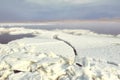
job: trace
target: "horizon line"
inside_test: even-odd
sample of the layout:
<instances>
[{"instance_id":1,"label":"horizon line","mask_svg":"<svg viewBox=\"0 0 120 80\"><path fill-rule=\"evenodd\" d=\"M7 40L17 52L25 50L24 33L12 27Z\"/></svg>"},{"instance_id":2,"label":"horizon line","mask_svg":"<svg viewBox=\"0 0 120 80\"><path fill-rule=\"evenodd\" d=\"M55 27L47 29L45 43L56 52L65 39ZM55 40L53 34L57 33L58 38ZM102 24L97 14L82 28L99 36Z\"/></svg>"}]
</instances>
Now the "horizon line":
<instances>
[{"instance_id":1,"label":"horizon line","mask_svg":"<svg viewBox=\"0 0 120 80\"><path fill-rule=\"evenodd\" d=\"M120 22L120 18L110 19L105 19L107 18L103 19L94 19L82 20L78 19L74 20L70 19L71 20L46 20L32 21L9 21L7 22L3 21L5 22L0 22L0 24L3 23L45 23L58 22L79 22L80 21L84 22L91 21L89 22L100 21L107 21L116 22Z\"/></svg>"}]
</instances>

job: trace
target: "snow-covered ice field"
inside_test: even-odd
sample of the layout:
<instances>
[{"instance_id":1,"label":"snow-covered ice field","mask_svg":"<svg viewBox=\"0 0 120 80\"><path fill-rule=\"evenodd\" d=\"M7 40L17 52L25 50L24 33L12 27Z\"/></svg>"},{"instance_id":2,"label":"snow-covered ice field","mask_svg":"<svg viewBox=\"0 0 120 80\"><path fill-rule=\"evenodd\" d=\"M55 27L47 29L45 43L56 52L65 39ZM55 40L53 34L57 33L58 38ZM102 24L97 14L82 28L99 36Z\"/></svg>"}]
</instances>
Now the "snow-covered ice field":
<instances>
[{"instance_id":1,"label":"snow-covered ice field","mask_svg":"<svg viewBox=\"0 0 120 80\"><path fill-rule=\"evenodd\" d=\"M14 23L14 27L13 27L9 25L5 25L1 24L0 33L0 80L120 80L120 27L120 23L118 22L116 23L114 22L109 24L105 23L106 27L101 26L96 23L95 22L94 27L89 30L87 30L90 26L93 26L93 24L91 25L85 23L81 23L84 28L69 27L69 29L65 29L69 25L64 23L65 26L64 29L61 29L60 25L64 25L62 24L57 23L55 24L59 25L58 30L57 27L53 26L54 27L52 30L34 29L36 28L25 26L28 28L22 27L19 26L24 26L22 25L18 25L19 27L17 27ZM114 25L116 24L117 26L111 28L107 28ZM105 34L97 34L99 33L107 33ZM86 30L82 30L82 29L86 29ZM89 31L92 30L93 28L93 31ZM89 26L87 27L84 26ZM114 34L112 35L109 34Z\"/></svg>"}]
</instances>

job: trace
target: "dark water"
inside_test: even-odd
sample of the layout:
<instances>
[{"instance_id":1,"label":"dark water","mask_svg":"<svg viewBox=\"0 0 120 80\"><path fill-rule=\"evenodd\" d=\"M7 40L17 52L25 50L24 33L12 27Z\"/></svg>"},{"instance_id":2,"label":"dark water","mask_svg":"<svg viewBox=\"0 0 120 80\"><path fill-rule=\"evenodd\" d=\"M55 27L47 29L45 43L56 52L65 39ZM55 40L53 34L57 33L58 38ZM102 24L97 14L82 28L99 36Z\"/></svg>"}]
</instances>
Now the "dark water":
<instances>
[{"instance_id":1,"label":"dark water","mask_svg":"<svg viewBox=\"0 0 120 80\"><path fill-rule=\"evenodd\" d=\"M44 25L37 25L33 26L33 25L26 26L22 26L22 27L27 28L34 29L45 29L49 30L58 29L81 29L90 30L97 33L104 34L110 34L115 35L120 34L120 22L80 22L78 23L60 23L54 24L50 25L52 24L48 25L50 24ZM17 27L14 26L3 26L7 28L11 27ZM21 26L17 25L18 28L19 27L21 27Z\"/></svg>"},{"instance_id":2,"label":"dark water","mask_svg":"<svg viewBox=\"0 0 120 80\"><path fill-rule=\"evenodd\" d=\"M34 37L34 35L30 34L23 34L15 35L11 35L6 33L1 35L0 36L0 43L5 44L6 44L11 41L18 39L20 39L26 37Z\"/></svg>"}]
</instances>

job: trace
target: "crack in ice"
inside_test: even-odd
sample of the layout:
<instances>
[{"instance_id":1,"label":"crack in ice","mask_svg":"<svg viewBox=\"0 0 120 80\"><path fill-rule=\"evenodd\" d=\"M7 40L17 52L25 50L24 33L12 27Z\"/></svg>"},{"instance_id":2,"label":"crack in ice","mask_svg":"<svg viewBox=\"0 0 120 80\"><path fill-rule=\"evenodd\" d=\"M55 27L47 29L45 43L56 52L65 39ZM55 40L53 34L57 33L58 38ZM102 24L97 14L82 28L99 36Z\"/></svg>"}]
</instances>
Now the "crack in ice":
<instances>
[{"instance_id":1,"label":"crack in ice","mask_svg":"<svg viewBox=\"0 0 120 80\"><path fill-rule=\"evenodd\" d=\"M74 46L72 46L69 42L62 39L57 36L59 35L54 35L53 38L57 40L61 41L65 43L73 49L75 55L74 64L75 62L77 66L82 67L82 65L78 63L79 61L78 62L79 58L78 60L78 55L77 51Z\"/></svg>"},{"instance_id":2,"label":"crack in ice","mask_svg":"<svg viewBox=\"0 0 120 80\"><path fill-rule=\"evenodd\" d=\"M65 43L73 49L73 50L76 57L78 55L76 49L68 42L58 37L58 35L54 35L53 38L57 40L61 41Z\"/></svg>"}]
</instances>

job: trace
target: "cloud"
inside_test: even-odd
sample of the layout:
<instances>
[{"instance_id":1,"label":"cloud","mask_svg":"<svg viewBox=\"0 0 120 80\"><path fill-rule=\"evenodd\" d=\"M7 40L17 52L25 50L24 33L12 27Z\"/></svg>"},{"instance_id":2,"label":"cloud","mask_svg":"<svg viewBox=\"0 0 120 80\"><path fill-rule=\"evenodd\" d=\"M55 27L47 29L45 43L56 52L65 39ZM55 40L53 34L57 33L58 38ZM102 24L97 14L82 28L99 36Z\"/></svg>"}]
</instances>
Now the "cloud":
<instances>
[{"instance_id":1,"label":"cloud","mask_svg":"<svg viewBox=\"0 0 120 80\"><path fill-rule=\"evenodd\" d=\"M120 4L119 6L120 0L101 0L0 0L0 22L5 21L28 21L51 20L55 20L72 19L94 19L105 18L103 17L108 18L120 17Z\"/></svg>"},{"instance_id":2,"label":"cloud","mask_svg":"<svg viewBox=\"0 0 120 80\"><path fill-rule=\"evenodd\" d=\"M101 0L26 0L26 2L35 3L41 5L49 5L53 6L51 4L60 6L61 5L69 5L74 4L72 5L77 4L83 4L97 2Z\"/></svg>"}]
</instances>

